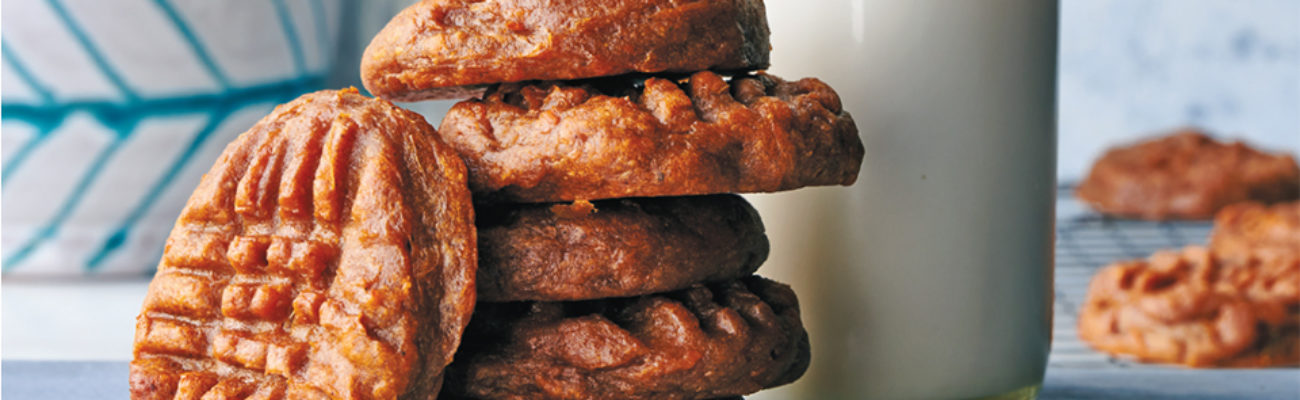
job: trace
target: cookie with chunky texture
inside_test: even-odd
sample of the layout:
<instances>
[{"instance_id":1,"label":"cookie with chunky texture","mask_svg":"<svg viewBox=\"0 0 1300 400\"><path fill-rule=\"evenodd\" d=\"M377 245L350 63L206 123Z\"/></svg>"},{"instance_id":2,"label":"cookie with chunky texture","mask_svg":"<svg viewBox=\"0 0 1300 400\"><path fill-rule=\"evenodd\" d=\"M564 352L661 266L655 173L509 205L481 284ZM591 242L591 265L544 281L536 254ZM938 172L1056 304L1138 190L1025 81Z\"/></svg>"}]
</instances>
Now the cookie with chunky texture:
<instances>
[{"instance_id":1,"label":"cookie with chunky texture","mask_svg":"<svg viewBox=\"0 0 1300 400\"><path fill-rule=\"evenodd\" d=\"M470 170L470 188L485 199L518 202L548 202L630 197L669 196L738 192L772 192L816 185L849 185L855 181L865 152L852 118L841 106L839 97L828 85L813 78L790 82L764 73L734 78L729 82L713 72L701 72L679 80L652 77L641 82L620 78L582 82L505 85L491 90L483 99L467 100L453 106L442 123L439 134L463 156Z\"/></svg>"},{"instance_id":2,"label":"cookie with chunky texture","mask_svg":"<svg viewBox=\"0 0 1300 400\"><path fill-rule=\"evenodd\" d=\"M695 286L681 291L640 297L560 303L533 302L481 304L454 363L448 370L446 391L453 395L485 399L704 399L742 395L793 381L805 372L809 359L808 341L800 320L797 300L789 287L758 277L750 277L735 281Z\"/></svg>"},{"instance_id":3,"label":"cookie with chunky texture","mask_svg":"<svg viewBox=\"0 0 1300 400\"><path fill-rule=\"evenodd\" d=\"M480 261L478 273L479 298L483 301L514 301L521 300L562 301L631 296L682 289L696 283L731 280L750 276L768 256L769 246L762 223L756 211L740 196L728 194L689 197L633 198L560 204L500 205L478 207Z\"/></svg>"},{"instance_id":4,"label":"cookie with chunky texture","mask_svg":"<svg viewBox=\"0 0 1300 400\"><path fill-rule=\"evenodd\" d=\"M1300 202L1281 203L1270 206L1251 202L1231 205L1220 211L1215 217L1214 228L1210 241L1212 247L1219 256L1241 259L1253 257L1270 257L1277 253L1285 253L1300 255Z\"/></svg>"},{"instance_id":5,"label":"cookie with chunky texture","mask_svg":"<svg viewBox=\"0 0 1300 400\"><path fill-rule=\"evenodd\" d=\"M450 360L474 306L476 250L473 210L462 161L436 139L435 130L418 115L349 91L318 91L281 106L231 143L198 186L176 223L137 322L129 385L133 399L257 398L433 399L437 396L443 370Z\"/></svg>"},{"instance_id":6,"label":"cookie with chunky texture","mask_svg":"<svg viewBox=\"0 0 1300 400\"><path fill-rule=\"evenodd\" d=\"M427 0L414 4L394 17L367 47L361 65L363 81L372 94L406 102L434 98L464 98L488 84L534 80L570 80L632 73L691 72L702 70L754 70L767 68L770 45L763 1L759 0Z\"/></svg>"},{"instance_id":7,"label":"cookie with chunky texture","mask_svg":"<svg viewBox=\"0 0 1300 400\"><path fill-rule=\"evenodd\" d=\"M1110 353L1132 356L1145 361L1180 364L1195 367L1256 367L1300 364L1300 313L1300 257L1257 258L1241 261L1222 259L1204 248L1190 247L1181 251L1159 252L1149 259L1123 262L1106 267L1093 278L1086 301L1079 315L1078 330L1081 338L1097 349Z\"/></svg>"},{"instance_id":8,"label":"cookie with chunky texture","mask_svg":"<svg viewBox=\"0 0 1300 400\"><path fill-rule=\"evenodd\" d=\"M1101 213L1125 217L1155 220L1178 219L1210 219L1223 207L1237 202L1254 201L1269 203L1300 199L1300 167L1291 155L1263 153L1240 142L1221 143L1199 131L1188 129L1167 136L1109 150L1094 165L1077 190L1077 196Z\"/></svg>"}]
</instances>

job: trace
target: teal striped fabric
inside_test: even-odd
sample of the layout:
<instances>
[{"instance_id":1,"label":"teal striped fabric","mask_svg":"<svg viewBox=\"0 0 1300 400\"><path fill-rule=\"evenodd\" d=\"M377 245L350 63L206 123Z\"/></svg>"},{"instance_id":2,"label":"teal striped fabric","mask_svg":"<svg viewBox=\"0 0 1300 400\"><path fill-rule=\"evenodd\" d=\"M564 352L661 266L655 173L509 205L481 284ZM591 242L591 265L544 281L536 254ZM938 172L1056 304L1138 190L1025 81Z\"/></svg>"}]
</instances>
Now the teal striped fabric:
<instances>
[{"instance_id":1,"label":"teal striped fabric","mask_svg":"<svg viewBox=\"0 0 1300 400\"><path fill-rule=\"evenodd\" d=\"M3 198L1 258L4 274L63 276L140 274L151 271L161 253L165 236L186 198L223 146L277 104L322 87L331 65L336 33L341 23L340 0L237 0L216 2L167 0L35 0L7 3L3 15L3 79L0 182Z\"/></svg>"}]
</instances>

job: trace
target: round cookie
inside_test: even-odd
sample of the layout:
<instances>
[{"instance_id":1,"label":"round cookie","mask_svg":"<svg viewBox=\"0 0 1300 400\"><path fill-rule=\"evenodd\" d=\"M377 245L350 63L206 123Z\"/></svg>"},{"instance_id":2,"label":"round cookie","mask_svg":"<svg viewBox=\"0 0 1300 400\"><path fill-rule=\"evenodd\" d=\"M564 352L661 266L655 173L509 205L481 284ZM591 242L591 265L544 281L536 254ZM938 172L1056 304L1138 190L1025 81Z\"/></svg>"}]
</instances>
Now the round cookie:
<instances>
[{"instance_id":1,"label":"round cookie","mask_svg":"<svg viewBox=\"0 0 1300 400\"><path fill-rule=\"evenodd\" d=\"M1152 220L1179 219L1211 219L1220 208L1234 203L1253 200L1268 203L1292 200L1300 198L1300 167L1290 155L1262 153L1240 142L1221 143L1200 132L1188 129L1163 137L1109 150L1095 163L1087 177L1082 181L1076 193L1079 198L1103 214Z\"/></svg>"},{"instance_id":2,"label":"round cookie","mask_svg":"<svg viewBox=\"0 0 1300 400\"><path fill-rule=\"evenodd\" d=\"M1215 218L1214 227L1209 246L1219 255L1227 258L1246 259L1252 257L1270 257L1277 253L1285 253L1300 255L1300 202L1294 202L1275 204L1270 206L1252 202L1245 202L1229 206L1218 212Z\"/></svg>"},{"instance_id":3,"label":"round cookie","mask_svg":"<svg viewBox=\"0 0 1300 400\"><path fill-rule=\"evenodd\" d=\"M763 225L756 211L741 196L726 194L688 197L630 198L568 204L489 205L478 208L479 255L478 296L481 301L563 301L632 296L681 289L696 283L732 280L751 275L767 257L769 248Z\"/></svg>"},{"instance_id":4,"label":"round cookie","mask_svg":"<svg viewBox=\"0 0 1300 400\"><path fill-rule=\"evenodd\" d=\"M364 84L375 95L396 100L411 101L438 98L464 98L488 84L534 80L570 80L633 73L690 72L702 70L754 70L767 68L770 48L764 6L762 0L707 0L686 2L670 0L424 0L400 12L373 39L363 55L361 67Z\"/></svg>"},{"instance_id":5,"label":"round cookie","mask_svg":"<svg viewBox=\"0 0 1300 400\"><path fill-rule=\"evenodd\" d=\"M419 115L361 95L354 90L313 92L281 106L231 143L198 185L176 223L137 320L133 360L130 365L130 391L133 399L210 398L307 398L434 399L475 304L476 249L473 210L462 160L438 141L434 129Z\"/></svg>"},{"instance_id":6,"label":"round cookie","mask_svg":"<svg viewBox=\"0 0 1300 400\"><path fill-rule=\"evenodd\" d=\"M1144 361L1180 364L1195 367L1258 367L1300 364L1300 347L1294 344L1300 337L1300 313L1300 257L1261 259L1239 262L1225 260L1202 248L1190 247L1178 252L1159 252L1149 259L1122 262L1107 267L1094 276L1078 321L1078 332L1082 339L1101 351L1132 356Z\"/></svg>"},{"instance_id":7,"label":"round cookie","mask_svg":"<svg viewBox=\"0 0 1300 400\"><path fill-rule=\"evenodd\" d=\"M681 291L640 297L557 303L533 302L481 304L447 377L447 390L451 395L489 399L699 399L736 396L791 382L801 376L809 363L809 345L800 320L797 301L789 287L758 277L750 277L735 281L695 286Z\"/></svg>"},{"instance_id":8,"label":"round cookie","mask_svg":"<svg viewBox=\"0 0 1300 400\"><path fill-rule=\"evenodd\" d=\"M680 80L653 77L640 82L620 78L568 83L547 82L524 85L501 85L482 98L460 102L449 110L439 130L444 140L462 154L470 170L470 186L475 195L490 201L549 202L629 197L670 196L737 192L772 192L816 185L851 185L856 179L865 152L851 116L842 109L838 95L826 84L813 78L790 82L765 74L737 77L728 82L713 72L700 72Z\"/></svg>"}]
</instances>

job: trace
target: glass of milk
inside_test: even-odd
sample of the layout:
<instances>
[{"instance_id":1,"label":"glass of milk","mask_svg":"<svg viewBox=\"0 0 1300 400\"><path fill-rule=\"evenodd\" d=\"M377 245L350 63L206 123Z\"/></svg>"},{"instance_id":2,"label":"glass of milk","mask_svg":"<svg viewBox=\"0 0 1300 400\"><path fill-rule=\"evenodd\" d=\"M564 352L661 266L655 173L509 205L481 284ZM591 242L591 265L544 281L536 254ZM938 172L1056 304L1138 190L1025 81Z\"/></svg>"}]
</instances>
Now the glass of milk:
<instances>
[{"instance_id":1,"label":"glass of milk","mask_svg":"<svg viewBox=\"0 0 1300 400\"><path fill-rule=\"evenodd\" d=\"M761 399L788 398L849 399L1034 398L1041 383L1050 346L1056 142L1055 94L1057 2L1052 0L773 0L766 3L772 34L772 73L785 78L818 77L836 89L856 121L867 150L857 185L750 196L765 220L774 249L762 273L793 285L800 297L814 352L808 375L794 385L754 396Z\"/></svg>"}]
</instances>

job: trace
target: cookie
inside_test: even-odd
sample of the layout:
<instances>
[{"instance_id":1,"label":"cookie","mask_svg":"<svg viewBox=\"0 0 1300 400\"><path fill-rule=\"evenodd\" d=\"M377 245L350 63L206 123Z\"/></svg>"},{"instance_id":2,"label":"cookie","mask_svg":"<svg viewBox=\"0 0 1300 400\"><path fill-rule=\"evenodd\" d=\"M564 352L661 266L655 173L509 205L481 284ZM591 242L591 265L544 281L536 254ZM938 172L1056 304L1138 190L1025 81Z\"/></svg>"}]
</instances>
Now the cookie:
<instances>
[{"instance_id":1,"label":"cookie","mask_svg":"<svg viewBox=\"0 0 1300 400\"><path fill-rule=\"evenodd\" d=\"M1244 259L1252 257L1269 257L1277 253L1300 254L1300 202L1281 203L1270 206L1252 202L1234 204L1224 208L1215 217L1214 228L1209 245L1221 256L1229 258Z\"/></svg>"},{"instance_id":2,"label":"cookie","mask_svg":"<svg viewBox=\"0 0 1300 400\"><path fill-rule=\"evenodd\" d=\"M851 185L856 179L865 152L851 116L842 109L838 95L826 84L813 78L790 82L764 73L725 80L713 72L700 72L679 80L649 78L641 82L619 79L565 83L550 82L521 85L503 85L490 91L484 98L460 102L449 110L439 130L444 140L462 154L470 170L471 191L489 201L550 202L628 197L672 196L740 192L772 192L816 185Z\"/></svg>"},{"instance_id":3,"label":"cookie","mask_svg":"<svg viewBox=\"0 0 1300 400\"><path fill-rule=\"evenodd\" d=\"M1195 367L1257 367L1300 364L1300 352L1295 344L1300 312L1300 257L1257 259L1239 262L1222 259L1204 248L1190 247L1177 252L1168 251L1155 254L1150 259L1121 262L1104 268L1092 279L1086 301L1079 315L1078 330L1081 338L1096 348L1107 353L1132 356L1144 361L1179 364Z\"/></svg>"},{"instance_id":4,"label":"cookie","mask_svg":"<svg viewBox=\"0 0 1300 400\"><path fill-rule=\"evenodd\" d=\"M479 240L478 296L481 301L562 301L631 296L683 289L695 283L733 280L751 275L767 257L769 248L763 225L756 211L740 196L727 194L689 197L631 198L576 203L484 206L477 209Z\"/></svg>"},{"instance_id":5,"label":"cookie","mask_svg":"<svg viewBox=\"0 0 1300 400\"><path fill-rule=\"evenodd\" d=\"M281 106L231 143L195 190L176 223L137 320L130 383L132 399L209 398L311 398L402 399L434 398L475 303L476 245L472 206L463 163L437 140L435 130L418 115L360 95L355 90L314 92Z\"/></svg>"},{"instance_id":6,"label":"cookie","mask_svg":"<svg viewBox=\"0 0 1300 400\"><path fill-rule=\"evenodd\" d=\"M1101 213L1123 217L1153 220L1180 219L1210 219L1221 208L1237 202L1254 201L1270 203L1300 199L1300 168L1291 155L1263 153L1240 142L1221 143L1201 132L1188 129L1163 137L1109 150L1095 163L1075 195Z\"/></svg>"},{"instance_id":7,"label":"cookie","mask_svg":"<svg viewBox=\"0 0 1300 400\"><path fill-rule=\"evenodd\" d=\"M485 399L703 399L743 395L793 381L804 373L810 358L807 336L801 325L797 301L789 287L758 277L750 277L735 281L695 286L681 291L649 296L576 302L531 302L480 304L455 361L448 370L446 390L452 395Z\"/></svg>"},{"instance_id":8,"label":"cookie","mask_svg":"<svg viewBox=\"0 0 1300 400\"><path fill-rule=\"evenodd\" d=\"M467 98L487 84L536 80L570 80L632 73L691 72L702 70L740 71L766 69L769 57L769 33L762 0L709 0L685 2L668 0L557 0L535 1L503 0L424 0L402 11L375 37L364 52L361 67L364 84L375 95L395 100L410 101L438 98Z\"/></svg>"}]
</instances>

